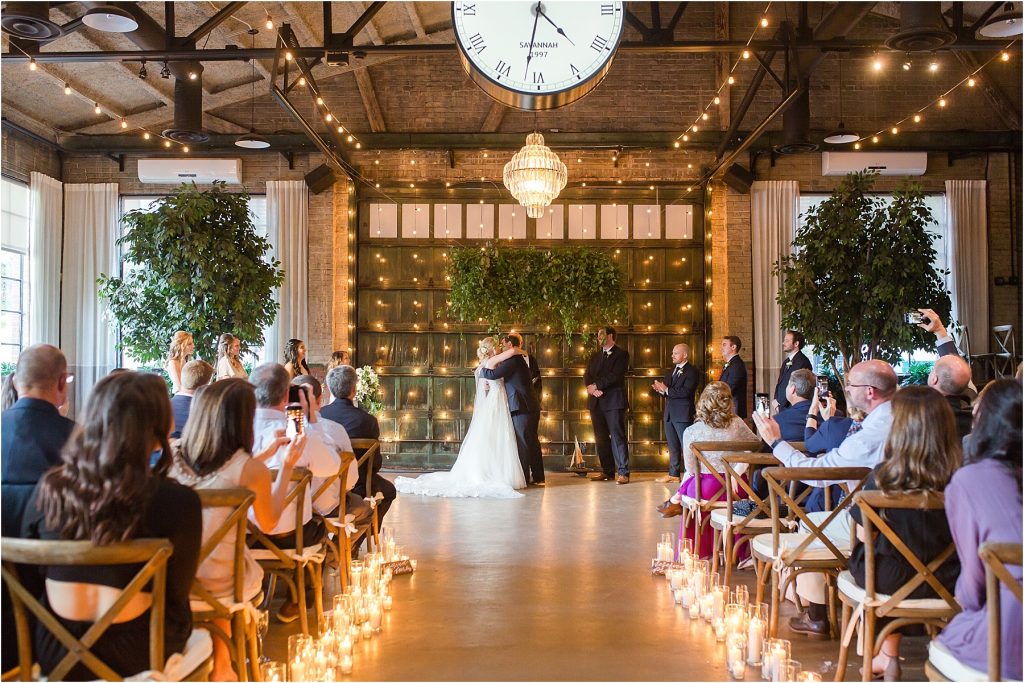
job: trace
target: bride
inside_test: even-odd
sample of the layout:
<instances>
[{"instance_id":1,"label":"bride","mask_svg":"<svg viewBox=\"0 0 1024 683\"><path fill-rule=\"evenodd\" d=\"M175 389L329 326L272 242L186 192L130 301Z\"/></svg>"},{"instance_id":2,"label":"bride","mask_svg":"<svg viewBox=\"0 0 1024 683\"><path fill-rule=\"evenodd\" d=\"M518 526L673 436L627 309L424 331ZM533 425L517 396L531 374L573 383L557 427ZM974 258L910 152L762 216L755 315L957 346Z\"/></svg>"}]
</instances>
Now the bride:
<instances>
[{"instance_id":1,"label":"bride","mask_svg":"<svg viewBox=\"0 0 1024 683\"><path fill-rule=\"evenodd\" d=\"M518 454L516 438L510 414L503 380L492 381L480 378L480 371L485 365L491 368L521 351L513 348L496 355L494 338L487 337L480 341L477 353L480 362L476 371L476 394L471 422L461 446L457 459L450 471L425 474L416 478L396 477L394 484L400 493L444 497L518 498L523 496L515 490L525 488L527 484Z\"/></svg>"}]
</instances>

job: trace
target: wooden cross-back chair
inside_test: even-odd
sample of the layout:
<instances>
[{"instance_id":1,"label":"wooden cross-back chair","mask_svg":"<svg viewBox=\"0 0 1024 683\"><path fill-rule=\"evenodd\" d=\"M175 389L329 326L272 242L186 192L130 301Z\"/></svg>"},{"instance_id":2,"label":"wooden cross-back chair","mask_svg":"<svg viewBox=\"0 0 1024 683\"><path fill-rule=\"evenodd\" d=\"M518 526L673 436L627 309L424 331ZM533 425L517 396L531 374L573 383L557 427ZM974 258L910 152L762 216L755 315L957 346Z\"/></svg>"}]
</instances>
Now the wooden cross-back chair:
<instances>
[{"instance_id":1,"label":"wooden cross-back chair","mask_svg":"<svg viewBox=\"0 0 1024 683\"><path fill-rule=\"evenodd\" d=\"M771 532L771 513L769 500L759 496L749 482L749 474L755 467L768 467L780 465L779 461L770 453L740 453L730 452L722 457L725 467L726 492L726 507L711 511L711 522L716 537L715 548L719 548L717 538L721 537L723 572L723 584L730 585L736 553L743 543L748 543L753 536ZM733 512L733 504L741 499L737 494L744 491L746 497L754 506L750 513L741 518ZM716 549L712 567L717 570L718 553Z\"/></svg>"},{"instance_id":2,"label":"wooden cross-back chair","mask_svg":"<svg viewBox=\"0 0 1024 683\"><path fill-rule=\"evenodd\" d=\"M1019 360L1016 349L1013 325L1001 325L992 327L992 334L996 347L990 355L994 378L1013 377Z\"/></svg>"},{"instance_id":3,"label":"wooden cross-back chair","mask_svg":"<svg viewBox=\"0 0 1024 683\"><path fill-rule=\"evenodd\" d=\"M213 530L205 529L210 534L200 550L199 561L200 566L231 532L236 532L233 547L233 594L227 598L217 598L197 580L193 581L190 594L193 623L204 627L216 638L223 640L228 645L239 680L260 680L258 644L255 621L251 616L252 607L245 594L245 565L247 518L256 496L249 489L201 489L196 491L204 510L219 508L230 508L224 521ZM215 624L215 619L231 622L231 635ZM247 668L247 659L251 666Z\"/></svg>"},{"instance_id":4,"label":"wooden cross-back chair","mask_svg":"<svg viewBox=\"0 0 1024 683\"><path fill-rule=\"evenodd\" d=\"M771 534L755 536L751 544L757 576L757 602L763 601L764 590L769 578L771 585L770 608L770 636L777 637L780 601L791 584L795 585L797 576L809 573L822 573L827 586L830 627L835 628L834 581L838 574L846 568L850 547L840 547L825 533L828 526L842 514L846 514L853 501L852 495L862 488L871 470L866 467L771 467L762 471L768 485L772 519ZM847 495L829 510L823 520L816 522L800 506L811 490L807 488L799 495L793 497L787 489L787 484L799 481L813 481L840 485ZM788 508L788 517L779 515L782 504ZM851 491L848 486L847 481L857 482ZM783 570L788 570L785 580L780 577ZM802 524L806 530L793 531Z\"/></svg>"},{"instance_id":5,"label":"wooden cross-back chair","mask_svg":"<svg viewBox=\"0 0 1024 683\"><path fill-rule=\"evenodd\" d=\"M978 553L986 567L986 607L988 611L988 675L990 681L1002 680L1001 661L1001 602L1001 584L1005 584L1018 601L1023 601L1021 580L1015 578L1007 569L1006 565L1022 566L1022 544L996 543L983 543Z\"/></svg>"},{"instance_id":6,"label":"wooden cross-back chair","mask_svg":"<svg viewBox=\"0 0 1024 683\"><path fill-rule=\"evenodd\" d=\"M693 497L681 496L683 508L683 527L692 525L695 554L700 555L703 549L699 547L702 533L711 523L711 511L726 507L726 495L727 483L724 474L711 465L707 453L714 452L747 452L759 450L763 445L761 441L751 440L747 441L718 441L696 442L690 444L691 453L694 457L696 466ZM712 475L720 485L720 489L710 497L704 497L701 474L705 472ZM713 557L716 553L716 546L710 548Z\"/></svg>"},{"instance_id":7,"label":"wooden cross-back chair","mask_svg":"<svg viewBox=\"0 0 1024 683\"><path fill-rule=\"evenodd\" d=\"M282 579L293 593L298 604L300 625L303 635L309 635L308 607L305 592L307 571L313 591L317 625L322 622L323 609L322 580L322 564L325 557L322 542L307 546L303 538L303 523L305 504L305 494L311 483L311 473L303 468L294 468L290 477L295 484L285 497L285 510L294 509L296 527L294 531L294 548L282 549L250 520L248 524L250 536L260 544L252 548L253 556L265 570L272 575L267 597L268 601L273 597L276 578ZM276 470L270 470L275 479L280 473Z\"/></svg>"},{"instance_id":8,"label":"wooden cross-back chair","mask_svg":"<svg viewBox=\"0 0 1024 683\"><path fill-rule=\"evenodd\" d=\"M379 532L379 518L373 485L373 464L380 451L380 442L376 439L351 439L353 448L356 452L363 451L356 462L359 468L365 467L365 478L366 496L372 507L372 519L370 528L367 533L367 546L376 549L380 549Z\"/></svg>"},{"instance_id":9,"label":"wooden cross-back chair","mask_svg":"<svg viewBox=\"0 0 1024 683\"><path fill-rule=\"evenodd\" d=\"M149 664L152 671L163 672L167 663L164 650L164 632L167 564L174 548L167 539L142 539L96 547L91 541L63 541L5 538L2 542L2 578L10 592L15 618L18 646L18 680L32 680L33 657L33 634L28 614L56 638L68 652L48 675L48 680L62 680L80 663L97 677L109 680L121 680L121 676L91 650L134 598L145 593L149 595ZM109 608L79 638L70 633L55 613L32 594L19 579L17 565L38 566L109 566L123 564L143 564L139 570ZM208 675L211 665L210 640L206 635L204 650L197 665L182 676L170 675L180 680L202 680ZM188 642L200 643L203 639L197 638Z\"/></svg>"},{"instance_id":10,"label":"wooden cross-back chair","mask_svg":"<svg viewBox=\"0 0 1024 683\"><path fill-rule=\"evenodd\" d=\"M336 488L338 495L337 513L333 516L325 516L314 511L323 521L329 533L334 536L334 540L326 546L335 558L342 592L347 586L350 579L349 575L352 556L352 548L367 531L366 529L351 534L350 524L353 521L347 511L347 481L349 467L355 458L354 453L340 450L341 462L337 473L324 479L312 496L314 504L332 488Z\"/></svg>"},{"instance_id":11,"label":"wooden cross-back chair","mask_svg":"<svg viewBox=\"0 0 1024 683\"><path fill-rule=\"evenodd\" d=\"M857 631L858 622L862 623L861 644L863 655L862 677L866 682L871 680L871 663L887 636L908 624L924 624L933 632L947 623L960 609L953 593L942 584L935 574L945 563L956 560L956 547L951 541L934 559L923 558L914 553L884 519L888 510L944 510L944 495L936 492L905 492L861 491L852 497L861 513L864 528L865 564L864 588L858 586L850 571L843 571L837 578L838 593L842 606L842 640L835 681L843 680L846 670L850 644ZM876 545L883 537L916 572L915 576L891 594L879 593L876 588L877 566ZM908 598L914 591L926 583L938 597L932 598ZM879 631L877 627L879 618L891 618ZM851 537L856 538L856 524L852 523Z\"/></svg>"}]
</instances>

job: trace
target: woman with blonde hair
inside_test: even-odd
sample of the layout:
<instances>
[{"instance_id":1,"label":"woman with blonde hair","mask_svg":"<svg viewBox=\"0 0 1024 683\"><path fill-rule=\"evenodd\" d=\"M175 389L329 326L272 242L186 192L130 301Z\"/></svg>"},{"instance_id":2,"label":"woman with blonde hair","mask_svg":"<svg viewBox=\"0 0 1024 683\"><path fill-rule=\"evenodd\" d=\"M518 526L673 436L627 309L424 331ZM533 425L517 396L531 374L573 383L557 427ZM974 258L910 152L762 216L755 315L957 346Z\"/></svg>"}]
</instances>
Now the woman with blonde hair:
<instances>
[{"instance_id":1,"label":"woman with blonde hair","mask_svg":"<svg viewBox=\"0 0 1024 683\"><path fill-rule=\"evenodd\" d=\"M685 471L677 493L658 508L666 518L682 514L682 498L696 498L696 483L697 461L691 450L691 443L717 441L749 441L758 439L735 412L730 387L721 381L708 384L702 392L695 409L696 421L683 432L682 449ZM712 472L700 472L701 498L707 500L713 498L721 488L721 484ZM713 531L709 524L695 543L695 551L702 557L709 557L712 551ZM719 473L726 471L721 457L723 452L705 452L705 456L712 467ZM679 537L694 537L694 528L691 524L680 524Z\"/></svg>"},{"instance_id":2,"label":"woman with blonde hair","mask_svg":"<svg viewBox=\"0 0 1024 683\"><path fill-rule=\"evenodd\" d=\"M176 331L172 338L165 367L172 384L172 395L181 391L181 369L191 358L195 348L194 340L191 334L185 331Z\"/></svg>"},{"instance_id":3,"label":"woman with blonde hair","mask_svg":"<svg viewBox=\"0 0 1024 683\"><path fill-rule=\"evenodd\" d=\"M289 374L289 380L293 379L297 376L312 374L306 361L306 347L302 340L293 338L288 340L284 351L285 367Z\"/></svg>"},{"instance_id":4,"label":"woman with blonde hair","mask_svg":"<svg viewBox=\"0 0 1024 683\"><path fill-rule=\"evenodd\" d=\"M216 381L231 378L248 379L248 375L239 358L241 347L239 338L230 333L223 333L218 339L218 354L216 366Z\"/></svg>"}]
</instances>

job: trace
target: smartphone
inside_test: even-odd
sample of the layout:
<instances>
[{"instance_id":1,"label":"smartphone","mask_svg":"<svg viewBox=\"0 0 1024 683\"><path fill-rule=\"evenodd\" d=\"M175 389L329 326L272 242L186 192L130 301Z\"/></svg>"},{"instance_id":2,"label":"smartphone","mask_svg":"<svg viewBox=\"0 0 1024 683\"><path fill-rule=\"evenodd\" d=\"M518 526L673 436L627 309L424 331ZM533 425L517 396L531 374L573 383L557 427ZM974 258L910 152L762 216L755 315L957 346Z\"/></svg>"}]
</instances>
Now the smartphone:
<instances>
[{"instance_id":1,"label":"smartphone","mask_svg":"<svg viewBox=\"0 0 1024 683\"><path fill-rule=\"evenodd\" d=\"M757 393L755 396L755 410L760 413L764 417L769 417L770 413L770 399L768 393Z\"/></svg>"},{"instance_id":2,"label":"smartphone","mask_svg":"<svg viewBox=\"0 0 1024 683\"><path fill-rule=\"evenodd\" d=\"M819 401L825 403L829 397L829 388L828 377L817 377L817 389Z\"/></svg>"},{"instance_id":3,"label":"smartphone","mask_svg":"<svg viewBox=\"0 0 1024 683\"><path fill-rule=\"evenodd\" d=\"M288 402L291 403L296 403L296 404L300 402L300 395L301 387L297 385L290 385L288 393Z\"/></svg>"},{"instance_id":4,"label":"smartphone","mask_svg":"<svg viewBox=\"0 0 1024 683\"><path fill-rule=\"evenodd\" d=\"M289 403L286 407L287 426L286 430L286 434L289 438L293 438L304 431L304 412L300 403Z\"/></svg>"},{"instance_id":5,"label":"smartphone","mask_svg":"<svg viewBox=\"0 0 1024 683\"><path fill-rule=\"evenodd\" d=\"M924 323L926 324L930 322L929 319L918 311L912 311L904 314L904 323L916 325Z\"/></svg>"}]
</instances>

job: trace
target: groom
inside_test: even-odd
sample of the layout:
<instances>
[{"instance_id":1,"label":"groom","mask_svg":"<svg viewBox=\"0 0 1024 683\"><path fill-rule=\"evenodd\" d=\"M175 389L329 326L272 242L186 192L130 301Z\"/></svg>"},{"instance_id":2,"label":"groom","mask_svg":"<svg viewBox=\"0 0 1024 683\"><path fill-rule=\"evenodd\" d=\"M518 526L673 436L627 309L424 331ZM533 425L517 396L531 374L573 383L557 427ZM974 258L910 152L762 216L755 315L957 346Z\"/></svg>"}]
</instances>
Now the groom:
<instances>
[{"instance_id":1,"label":"groom","mask_svg":"<svg viewBox=\"0 0 1024 683\"><path fill-rule=\"evenodd\" d=\"M516 435L518 453L526 480L530 483L532 471L532 483L537 486L545 486L545 477L538 433L540 414L540 405L532 385L531 371L529 357L524 355L516 355L500 363L494 370L484 368L481 374L483 378L491 380L504 379L510 412ZM504 350L521 347L521 337L513 333L501 336L501 344Z\"/></svg>"}]
</instances>

